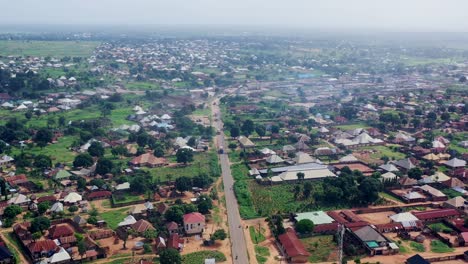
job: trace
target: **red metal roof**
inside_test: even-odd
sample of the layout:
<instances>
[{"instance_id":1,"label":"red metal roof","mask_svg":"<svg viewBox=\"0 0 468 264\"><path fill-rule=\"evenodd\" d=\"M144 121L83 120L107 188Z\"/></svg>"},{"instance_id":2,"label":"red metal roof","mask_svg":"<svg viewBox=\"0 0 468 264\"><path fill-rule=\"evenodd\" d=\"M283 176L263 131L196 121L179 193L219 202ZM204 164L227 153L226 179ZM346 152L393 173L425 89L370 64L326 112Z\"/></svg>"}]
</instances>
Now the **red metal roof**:
<instances>
[{"instance_id":1,"label":"red metal roof","mask_svg":"<svg viewBox=\"0 0 468 264\"><path fill-rule=\"evenodd\" d=\"M464 242L467 243L468 241L468 232L463 232L461 233L460 234L460 235Z\"/></svg>"},{"instance_id":2,"label":"red metal roof","mask_svg":"<svg viewBox=\"0 0 468 264\"><path fill-rule=\"evenodd\" d=\"M63 237L70 236L74 235L74 232L72 228L67 224L60 224L52 226L49 230L49 236L54 239Z\"/></svg>"},{"instance_id":3,"label":"red metal roof","mask_svg":"<svg viewBox=\"0 0 468 264\"><path fill-rule=\"evenodd\" d=\"M189 213L184 215L183 218L183 222L186 223L204 223L205 221L205 215L204 217L201 213L195 212L191 213Z\"/></svg>"},{"instance_id":4,"label":"red metal roof","mask_svg":"<svg viewBox=\"0 0 468 264\"><path fill-rule=\"evenodd\" d=\"M326 213L337 222L341 224L344 224L349 222L343 217L338 213L340 212L334 211L330 211Z\"/></svg>"},{"instance_id":5,"label":"red metal roof","mask_svg":"<svg viewBox=\"0 0 468 264\"><path fill-rule=\"evenodd\" d=\"M28 246L30 252L35 253L45 252L56 251L58 248L56 244L53 240L48 239L46 240L41 240L33 242Z\"/></svg>"},{"instance_id":6,"label":"red metal roof","mask_svg":"<svg viewBox=\"0 0 468 264\"><path fill-rule=\"evenodd\" d=\"M340 225L336 222L332 222L334 223L326 224L320 224L315 226L313 231L317 233L319 233L329 231L334 231L338 230L338 225Z\"/></svg>"},{"instance_id":7,"label":"red metal roof","mask_svg":"<svg viewBox=\"0 0 468 264\"><path fill-rule=\"evenodd\" d=\"M87 195L87 198L90 199L98 198L103 197L109 197L113 194L109 191L94 191L96 192L92 192Z\"/></svg>"},{"instance_id":8,"label":"red metal roof","mask_svg":"<svg viewBox=\"0 0 468 264\"><path fill-rule=\"evenodd\" d=\"M286 253L289 257L304 256L310 256L310 253L306 250L304 246L298 238L295 232L290 228L288 228L285 233L278 236L278 238Z\"/></svg>"},{"instance_id":9,"label":"red metal roof","mask_svg":"<svg viewBox=\"0 0 468 264\"><path fill-rule=\"evenodd\" d=\"M458 211L454 209L439 209L435 210L419 212L416 212L412 214L418 218L418 219L423 220L431 219L436 218L441 218L453 216L458 216L460 215Z\"/></svg>"},{"instance_id":10,"label":"red metal roof","mask_svg":"<svg viewBox=\"0 0 468 264\"><path fill-rule=\"evenodd\" d=\"M175 233L176 234L171 234L168 240L168 242L167 247L170 248L178 249L179 247L180 242L184 240L183 239L181 240L179 235Z\"/></svg>"}]
</instances>

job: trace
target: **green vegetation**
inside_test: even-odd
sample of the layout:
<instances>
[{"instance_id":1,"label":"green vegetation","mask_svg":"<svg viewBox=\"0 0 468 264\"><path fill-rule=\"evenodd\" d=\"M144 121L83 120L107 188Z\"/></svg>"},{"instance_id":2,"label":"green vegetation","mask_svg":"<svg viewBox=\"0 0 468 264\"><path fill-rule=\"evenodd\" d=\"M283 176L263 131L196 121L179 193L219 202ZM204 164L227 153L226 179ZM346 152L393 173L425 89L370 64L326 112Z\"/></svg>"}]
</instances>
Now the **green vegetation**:
<instances>
[{"instance_id":1,"label":"green vegetation","mask_svg":"<svg viewBox=\"0 0 468 264\"><path fill-rule=\"evenodd\" d=\"M309 253L311 253L309 260L310 262L315 263L324 262L329 260L329 257L332 252L337 249L337 244L333 239L333 235L323 235L321 236L317 236L306 238L300 239Z\"/></svg>"},{"instance_id":2,"label":"green vegetation","mask_svg":"<svg viewBox=\"0 0 468 264\"><path fill-rule=\"evenodd\" d=\"M453 252L455 249L452 248L447 245L439 240L435 240L431 241L431 252L438 253L446 253Z\"/></svg>"},{"instance_id":3,"label":"green vegetation","mask_svg":"<svg viewBox=\"0 0 468 264\"><path fill-rule=\"evenodd\" d=\"M8 247L13 254L16 261L16 263L20 263L20 255L23 253L18 252L17 248L18 249L22 249L21 248L20 244L17 238L13 234L13 232L9 232L5 234L5 236L6 240L11 244L12 244L16 247Z\"/></svg>"},{"instance_id":4,"label":"green vegetation","mask_svg":"<svg viewBox=\"0 0 468 264\"><path fill-rule=\"evenodd\" d=\"M180 165L169 167L145 168L141 170L147 171L152 175L154 179L158 179L163 182L169 180L174 180L182 176L191 177L198 175L209 175L213 177L217 177L220 176L220 167L218 163L218 159L217 154L213 151L210 152L196 153L193 155L194 161L189 164L185 165Z\"/></svg>"},{"instance_id":5,"label":"green vegetation","mask_svg":"<svg viewBox=\"0 0 468 264\"><path fill-rule=\"evenodd\" d=\"M113 210L105 212L104 212L100 214L100 218L102 218L108 225L111 229L115 229L118 227L118 223L122 221L127 216L128 208L122 208L120 209Z\"/></svg>"},{"instance_id":6,"label":"green vegetation","mask_svg":"<svg viewBox=\"0 0 468 264\"><path fill-rule=\"evenodd\" d=\"M357 123L345 125L339 125L334 127L343 130L351 130L361 128L369 128L369 127L366 123L360 122L361 123Z\"/></svg>"},{"instance_id":7,"label":"green vegetation","mask_svg":"<svg viewBox=\"0 0 468 264\"><path fill-rule=\"evenodd\" d=\"M379 192L379 196L383 198L397 202L405 203L404 202L403 200L393 196L387 193L383 192Z\"/></svg>"},{"instance_id":8,"label":"green vegetation","mask_svg":"<svg viewBox=\"0 0 468 264\"><path fill-rule=\"evenodd\" d=\"M137 195L130 193L124 192L126 193L123 193L113 194L112 199L113 204L122 204L130 202L140 201L143 199L138 195Z\"/></svg>"},{"instance_id":9,"label":"green vegetation","mask_svg":"<svg viewBox=\"0 0 468 264\"><path fill-rule=\"evenodd\" d=\"M413 248L411 249L417 252L425 252L426 249L425 248L423 244L415 242L416 241L411 241L410 243L410 247Z\"/></svg>"},{"instance_id":10,"label":"green vegetation","mask_svg":"<svg viewBox=\"0 0 468 264\"><path fill-rule=\"evenodd\" d=\"M452 189L442 189L441 192L445 194L448 198L449 199L451 199L462 195L461 193L456 191Z\"/></svg>"},{"instance_id":11,"label":"green vegetation","mask_svg":"<svg viewBox=\"0 0 468 264\"><path fill-rule=\"evenodd\" d=\"M372 150L376 153L371 153L370 156L373 159L380 159L383 157L388 157L389 159L396 160L402 159L406 157L407 156L403 153L396 151L395 151L390 148L386 146L371 146L367 147L358 148L361 150Z\"/></svg>"},{"instance_id":12,"label":"green vegetation","mask_svg":"<svg viewBox=\"0 0 468 264\"><path fill-rule=\"evenodd\" d=\"M428 225L430 229L431 229L436 232L450 233L454 230L445 224L441 222L438 223L435 223Z\"/></svg>"},{"instance_id":13,"label":"green vegetation","mask_svg":"<svg viewBox=\"0 0 468 264\"><path fill-rule=\"evenodd\" d=\"M63 57L67 56L74 57L86 57L90 56L95 48L100 44L99 42L85 41L0 41L0 55L9 56L9 55L20 56L38 56L47 57L45 56Z\"/></svg>"},{"instance_id":14,"label":"green vegetation","mask_svg":"<svg viewBox=\"0 0 468 264\"><path fill-rule=\"evenodd\" d=\"M203 263L206 258L215 258L216 262L222 262L226 261L225 255L221 252L215 250L213 251L204 250L206 251L200 251L184 255L182 255L182 263L185 264L196 264Z\"/></svg>"},{"instance_id":15,"label":"green vegetation","mask_svg":"<svg viewBox=\"0 0 468 264\"><path fill-rule=\"evenodd\" d=\"M255 245L255 250L257 262L261 264L265 263L270 255L269 249L266 247L261 246L257 245Z\"/></svg>"},{"instance_id":16,"label":"green vegetation","mask_svg":"<svg viewBox=\"0 0 468 264\"><path fill-rule=\"evenodd\" d=\"M46 147L42 148L36 146L29 148L28 147L24 149L24 153L29 153L37 155L41 154L49 156L52 160L53 163L62 163L71 164L76 154L69 149L70 147L77 138L73 136L64 136L59 138L57 143L52 144L48 144ZM18 155L21 151L17 148L13 148L12 153L14 155Z\"/></svg>"},{"instance_id":17,"label":"green vegetation","mask_svg":"<svg viewBox=\"0 0 468 264\"><path fill-rule=\"evenodd\" d=\"M231 173L235 181L245 180L248 179L248 166L243 163L239 164L233 164L231 167Z\"/></svg>"},{"instance_id":18,"label":"green vegetation","mask_svg":"<svg viewBox=\"0 0 468 264\"><path fill-rule=\"evenodd\" d=\"M264 229L262 228L259 230L253 226L250 226L249 229L250 235L252 240L254 244L257 244L262 242L266 239L263 233L264 233Z\"/></svg>"}]
</instances>

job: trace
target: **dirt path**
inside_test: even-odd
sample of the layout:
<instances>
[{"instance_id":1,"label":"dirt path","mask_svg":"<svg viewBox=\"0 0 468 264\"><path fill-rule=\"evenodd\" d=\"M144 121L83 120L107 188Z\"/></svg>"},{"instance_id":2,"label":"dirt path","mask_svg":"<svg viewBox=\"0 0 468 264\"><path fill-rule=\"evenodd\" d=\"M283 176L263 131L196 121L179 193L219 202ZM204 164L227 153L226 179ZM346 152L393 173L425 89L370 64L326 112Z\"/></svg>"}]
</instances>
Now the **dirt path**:
<instances>
[{"instance_id":1,"label":"dirt path","mask_svg":"<svg viewBox=\"0 0 468 264\"><path fill-rule=\"evenodd\" d=\"M6 244L8 248L12 248L16 250L19 254L19 263L31 263L24 255L23 250L22 250L12 243L11 243L9 239L5 238L7 234L12 232L12 228L8 228L1 231L0 235L2 239Z\"/></svg>"}]
</instances>

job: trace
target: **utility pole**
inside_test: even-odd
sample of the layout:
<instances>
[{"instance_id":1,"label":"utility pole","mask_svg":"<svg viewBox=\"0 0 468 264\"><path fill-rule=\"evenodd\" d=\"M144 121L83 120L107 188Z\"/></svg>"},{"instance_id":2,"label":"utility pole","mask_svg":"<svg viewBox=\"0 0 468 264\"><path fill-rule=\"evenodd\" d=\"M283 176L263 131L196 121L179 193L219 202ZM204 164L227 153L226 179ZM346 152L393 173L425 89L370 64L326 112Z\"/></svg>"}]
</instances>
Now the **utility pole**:
<instances>
[{"instance_id":1,"label":"utility pole","mask_svg":"<svg viewBox=\"0 0 468 264\"><path fill-rule=\"evenodd\" d=\"M338 229L339 248L339 263L342 264L343 258L343 241L345 229L344 226L345 225L339 224Z\"/></svg>"}]
</instances>

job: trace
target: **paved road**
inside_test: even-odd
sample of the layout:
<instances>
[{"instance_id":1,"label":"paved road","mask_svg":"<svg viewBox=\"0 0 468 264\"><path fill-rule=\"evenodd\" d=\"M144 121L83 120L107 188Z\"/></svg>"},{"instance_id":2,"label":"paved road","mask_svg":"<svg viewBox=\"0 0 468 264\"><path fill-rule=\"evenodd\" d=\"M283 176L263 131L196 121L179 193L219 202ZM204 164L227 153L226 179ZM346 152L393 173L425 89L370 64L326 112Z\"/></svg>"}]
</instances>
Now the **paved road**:
<instances>
[{"instance_id":1,"label":"paved road","mask_svg":"<svg viewBox=\"0 0 468 264\"><path fill-rule=\"evenodd\" d=\"M233 263L238 263L245 264L249 263L246 243L240 216L236 197L232 188L234 181L231 174L229 158L227 154L219 154L225 193L228 222L230 236L232 248ZM218 105L220 101L215 100L216 104L213 108L213 114L216 114L218 121L214 121L214 129L222 131L223 124L220 118L221 114ZM223 133L217 136L218 149L222 147L225 151L227 148Z\"/></svg>"}]
</instances>

